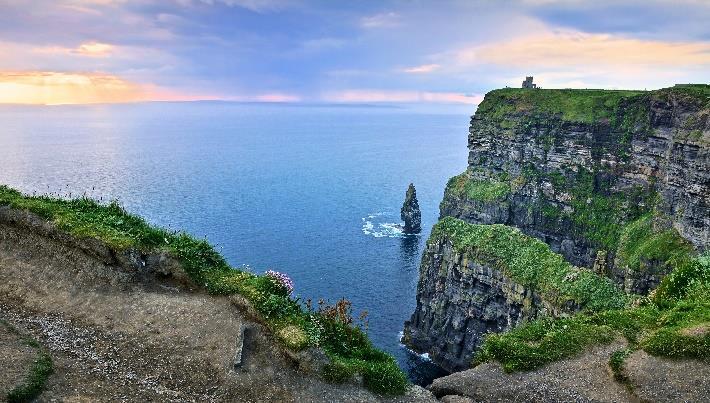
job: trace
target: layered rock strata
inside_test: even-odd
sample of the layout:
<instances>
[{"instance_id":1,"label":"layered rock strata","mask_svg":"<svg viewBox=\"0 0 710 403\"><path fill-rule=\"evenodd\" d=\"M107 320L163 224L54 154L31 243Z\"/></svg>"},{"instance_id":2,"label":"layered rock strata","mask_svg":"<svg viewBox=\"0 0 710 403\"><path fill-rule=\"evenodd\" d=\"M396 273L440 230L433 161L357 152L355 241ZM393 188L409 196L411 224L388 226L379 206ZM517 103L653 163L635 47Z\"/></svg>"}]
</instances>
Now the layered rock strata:
<instances>
[{"instance_id":1,"label":"layered rock strata","mask_svg":"<svg viewBox=\"0 0 710 403\"><path fill-rule=\"evenodd\" d=\"M489 92L471 120L469 135L469 165L465 172L449 180L440 209L440 218L453 217L472 224L502 224L520 229L524 233L545 242L553 250L581 269L610 279L629 294L645 294L654 289L671 268L682 263L683 256L708 250L710 229L710 85L694 85L651 91L551 90L506 89ZM462 254L451 248L451 238L430 239L422 259L416 309L405 329L405 343L419 352L429 352L433 360L452 372L470 366L472 357L486 332L504 332L522 322L545 315L556 316L575 311L579 306L552 303L539 289L501 272L493 259L481 260L476 253ZM521 258L512 254L504 258L515 261ZM534 267L538 261L522 262Z\"/></svg>"}]
</instances>

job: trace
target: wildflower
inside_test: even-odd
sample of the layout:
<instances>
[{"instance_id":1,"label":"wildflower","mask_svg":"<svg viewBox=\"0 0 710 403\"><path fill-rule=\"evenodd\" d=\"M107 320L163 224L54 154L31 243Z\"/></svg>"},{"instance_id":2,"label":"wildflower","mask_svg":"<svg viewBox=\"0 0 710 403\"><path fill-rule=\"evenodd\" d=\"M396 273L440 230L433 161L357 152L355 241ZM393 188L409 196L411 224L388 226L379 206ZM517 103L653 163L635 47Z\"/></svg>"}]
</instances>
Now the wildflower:
<instances>
[{"instance_id":1,"label":"wildflower","mask_svg":"<svg viewBox=\"0 0 710 403\"><path fill-rule=\"evenodd\" d=\"M289 276L283 273L278 272L273 270L267 270L265 274L270 279L276 284L281 287L286 291L286 295L290 295L293 291L294 287L293 282Z\"/></svg>"}]
</instances>

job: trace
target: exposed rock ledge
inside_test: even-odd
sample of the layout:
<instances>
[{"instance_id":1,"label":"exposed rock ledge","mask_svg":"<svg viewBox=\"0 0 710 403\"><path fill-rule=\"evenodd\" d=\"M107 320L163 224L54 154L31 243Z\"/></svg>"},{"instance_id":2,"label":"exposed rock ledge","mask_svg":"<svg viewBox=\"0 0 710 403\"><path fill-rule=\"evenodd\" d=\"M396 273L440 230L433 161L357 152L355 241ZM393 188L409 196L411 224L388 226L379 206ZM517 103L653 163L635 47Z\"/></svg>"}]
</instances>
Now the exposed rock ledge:
<instances>
[{"instance_id":1,"label":"exposed rock ledge","mask_svg":"<svg viewBox=\"0 0 710 403\"><path fill-rule=\"evenodd\" d=\"M656 402L678 401L693 402L706 400L710 393L710 383L706 382L710 374L710 366L698 360L675 360L653 357L639 350L627 359L624 370L628 378L628 386L614 380L608 361L612 352L624 347L623 343L618 342L607 346L601 346L591 349L581 356L558 362L530 372L506 374L498 363L483 364L475 368L435 380L429 388L437 397L456 396L460 399L450 401L489 402L530 401L563 402L597 402L652 401Z\"/></svg>"},{"instance_id":2,"label":"exposed rock ledge","mask_svg":"<svg viewBox=\"0 0 710 403\"><path fill-rule=\"evenodd\" d=\"M33 214L0 206L0 317L45 344L54 362L54 372L39 400L44 401L265 401L293 402L316 401L346 401L361 402L385 400L354 384L335 385L324 382L315 375L313 356L308 354L291 355L277 344L240 297L212 297L191 284L176 261L165 255L142 256L134 252L119 253L94 240L77 240L58 230L51 224ZM414 387L406 395L391 401L433 401L433 396L420 388ZM243 325L252 329L245 341L243 363L238 369L233 365ZM0 357L0 372L14 364L13 357Z\"/></svg>"}]
</instances>

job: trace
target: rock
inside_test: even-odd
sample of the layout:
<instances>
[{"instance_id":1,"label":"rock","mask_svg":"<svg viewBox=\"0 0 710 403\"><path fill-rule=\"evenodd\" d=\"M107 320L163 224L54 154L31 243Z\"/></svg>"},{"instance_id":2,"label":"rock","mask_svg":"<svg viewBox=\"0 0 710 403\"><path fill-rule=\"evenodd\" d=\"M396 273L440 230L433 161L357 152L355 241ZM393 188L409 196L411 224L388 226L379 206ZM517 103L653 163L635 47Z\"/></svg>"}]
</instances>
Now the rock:
<instances>
[{"instance_id":1,"label":"rock","mask_svg":"<svg viewBox=\"0 0 710 403\"><path fill-rule=\"evenodd\" d=\"M443 403L473 403L475 402L472 398L456 395L447 395L443 397L439 400Z\"/></svg>"},{"instance_id":2,"label":"rock","mask_svg":"<svg viewBox=\"0 0 710 403\"><path fill-rule=\"evenodd\" d=\"M403 230L404 234L417 234L421 232L421 214L416 194L416 190L413 184L410 183L406 193L405 200L401 209L401 219L405 222Z\"/></svg>"},{"instance_id":3,"label":"rock","mask_svg":"<svg viewBox=\"0 0 710 403\"><path fill-rule=\"evenodd\" d=\"M470 397L473 401L486 402L615 402L632 401L625 386L615 381L607 365L610 353L625 346L621 341L607 346L599 346L591 349L578 357L556 362L532 371L517 373L505 373L499 363L489 363L480 365L475 368L436 379L428 389L436 396L456 395Z\"/></svg>"},{"instance_id":4,"label":"rock","mask_svg":"<svg viewBox=\"0 0 710 403\"><path fill-rule=\"evenodd\" d=\"M625 360L624 371L633 390L639 401L676 401L697 402L707 400L710 395L710 365L700 360L690 359L673 359L651 356L641 350L633 353Z\"/></svg>"},{"instance_id":5,"label":"rock","mask_svg":"<svg viewBox=\"0 0 710 403\"><path fill-rule=\"evenodd\" d=\"M417 296L417 306L410 320L405 323L404 343L416 352L428 352L431 359L447 371L458 371L468 368L475 352L487 332L503 332L519 324L545 314L558 314L559 310L546 302L535 292L514 282L498 270L479 264L455 251L451 242L445 239L434 242L428 242L422 259Z\"/></svg>"},{"instance_id":6,"label":"rock","mask_svg":"<svg viewBox=\"0 0 710 403\"><path fill-rule=\"evenodd\" d=\"M612 118L581 121L567 119L560 113L549 113L523 104L502 90L489 93L471 120L469 132L469 165L461 179L501 184L509 188L497 197L473 197L450 181L440 207L440 218L451 216L476 224L504 224L517 227L527 234L541 239L575 265L592 268L600 250L607 250L606 268L620 285L628 275L615 261L614 241L597 232L599 224L623 224L655 209L670 219L673 228L699 251L706 250L710 245L710 140L710 121L707 101L675 88L651 92L621 100ZM649 279L631 278L630 290L645 290L640 284ZM619 204L615 212L608 209L605 200L617 200ZM592 213L598 213L597 222L586 225ZM544 90L529 94L544 94ZM517 112L505 112L507 107Z\"/></svg>"}]
</instances>

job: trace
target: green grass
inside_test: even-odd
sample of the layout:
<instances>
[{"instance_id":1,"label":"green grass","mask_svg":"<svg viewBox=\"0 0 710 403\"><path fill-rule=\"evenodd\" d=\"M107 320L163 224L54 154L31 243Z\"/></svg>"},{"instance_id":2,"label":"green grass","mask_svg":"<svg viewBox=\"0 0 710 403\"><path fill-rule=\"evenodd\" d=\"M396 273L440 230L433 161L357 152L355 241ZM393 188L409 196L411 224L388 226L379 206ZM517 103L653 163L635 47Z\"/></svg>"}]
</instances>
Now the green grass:
<instances>
[{"instance_id":1,"label":"green grass","mask_svg":"<svg viewBox=\"0 0 710 403\"><path fill-rule=\"evenodd\" d=\"M697 258L676 269L664 279L657 292L650 299L642 300L643 303L622 309L615 309L596 312L583 312L568 318L558 319L545 318L530 322L503 334L488 334L474 360L474 364L495 360L500 362L506 371L531 370L551 362L576 355L593 345L606 344L617 338L625 338L631 350L640 348L653 355L677 358L686 357L704 359L710 359L710 292L710 257L706 255ZM612 355L611 360L618 361L620 357Z\"/></svg>"},{"instance_id":2,"label":"green grass","mask_svg":"<svg viewBox=\"0 0 710 403\"><path fill-rule=\"evenodd\" d=\"M441 239L449 239L456 250L479 263L499 270L516 282L532 289L538 293L546 300L559 307L569 306L570 301L584 310L594 311L624 307L628 298L612 281L588 270L572 266L560 255L551 251L548 245L536 238L525 235L517 229L503 225L474 225L451 217L445 217L434 226L430 240L431 243Z\"/></svg>"},{"instance_id":3,"label":"green grass","mask_svg":"<svg viewBox=\"0 0 710 403\"><path fill-rule=\"evenodd\" d=\"M621 233L617 254L621 266L625 266L635 271L644 271L651 267L658 268L659 264L666 267L680 267L687 264L693 251L692 245L678 234L674 228L663 230L655 229L653 223L653 214L649 213L630 223L624 227Z\"/></svg>"},{"instance_id":4,"label":"green grass","mask_svg":"<svg viewBox=\"0 0 710 403\"><path fill-rule=\"evenodd\" d=\"M580 89L541 89L533 90L514 88L507 88L490 91L476 110L481 117L499 120L525 114L555 115L566 121L585 123L591 123L604 119L611 119L622 101L644 95L643 91L584 90Z\"/></svg>"},{"instance_id":5,"label":"green grass","mask_svg":"<svg viewBox=\"0 0 710 403\"><path fill-rule=\"evenodd\" d=\"M448 181L446 191L460 197L464 195L467 199L488 202L499 200L504 200L511 191L511 186L509 182L496 179L477 179L471 178L467 171L461 174L453 177Z\"/></svg>"},{"instance_id":6,"label":"green grass","mask_svg":"<svg viewBox=\"0 0 710 403\"><path fill-rule=\"evenodd\" d=\"M556 116L565 121L588 124L603 121L607 121L622 128L630 128L630 124L646 118L646 113L638 108L649 97L661 99L671 96L682 97L705 108L710 107L710 86L704 84L678 86L652 91L584 89L541 89L533 90L518 88L507 88L494 90L487 93L482 103L478 106L477 116L502 121L524 115L542 118ZM616 121L619 114L628 116L632 121Z\"/></svg>"},{"instance_id":7,"label":"green grass","mask_svg":"<svg viewBox=\"0 0 710 403\"><path fill-rule=\"evenodd\" d=\"M627 377L623 374L625 359L632 353L631 349L625 348L627 349L616 350L611 356L609 360L609 365L612 370L615 379L620 382L627 382Z\"/></svg>"},{"instance_id":8,"label":"green grass","mask_svg":"<svg viewBox=\"0 0 710 403\"><path fill-rule=\"evenodd\" d=\"M51 358L46 352L40 350L38 358L33 364L27 377L23 384L10 391L7 396L8 402L13 403L28 402L32 401L40 394L44 387L46 381L53 371L53 366Z\"/></svg>"},{"instance_id":9,"label":"green grass","mask_svg":"<svg viewBox=\"0 0 710 403\"><path fill-rule=\"evenodd\" d=\"M11 332L21 337L24 344L31 347L37 351L37 359L33 362L23 383L8 392L6 398L9 403L20 403L33 401L43 390L47 380L53 371L53 365L51 357L42 348L37 341L29 337L23 335L14 327L4 320L0 319L0 324L7 328Z\"/></svg>"},{"instance_id":10,"label":"green grass","mask_svg":"<svg viewBox=\"0 0 710 403\"><path fill-rule=\"evenodd\" d=\"M403 393L409 383L393 357L375 348L363 330L353 324L350 312L340 311L338 315L332 315L333 310L304 308L299 300L293 298L269 278L232 268L221 255L205 240L197 239L184 232L173 232L152 226L141 218L128 213L115 202L104 205L85 198L68 200L45 196L28 196L6 186L0 186L0 205L7 205L32 212L52 222L60 229L78 238L94 238L117 250L137 249L143 252L166 251L179 260L184 270L195 283L204 287L209 293L224 295L239 294L245 297L261 315L265 323L286 347L296 350L311 346L322 347L333 360L348 366L350 371L362 374L366 387L377 393L393 395Z\"/></svg>"}]
</instances>

